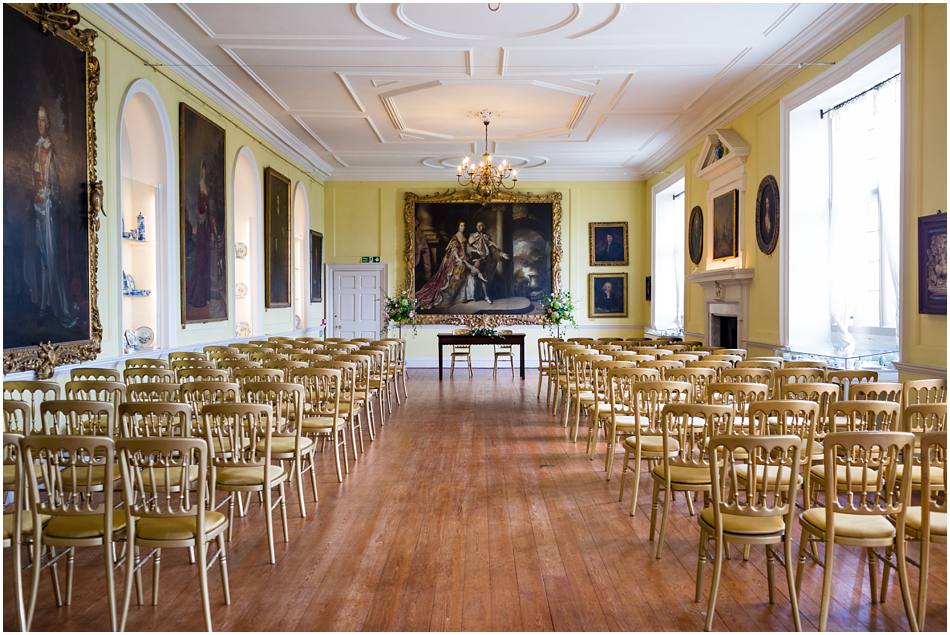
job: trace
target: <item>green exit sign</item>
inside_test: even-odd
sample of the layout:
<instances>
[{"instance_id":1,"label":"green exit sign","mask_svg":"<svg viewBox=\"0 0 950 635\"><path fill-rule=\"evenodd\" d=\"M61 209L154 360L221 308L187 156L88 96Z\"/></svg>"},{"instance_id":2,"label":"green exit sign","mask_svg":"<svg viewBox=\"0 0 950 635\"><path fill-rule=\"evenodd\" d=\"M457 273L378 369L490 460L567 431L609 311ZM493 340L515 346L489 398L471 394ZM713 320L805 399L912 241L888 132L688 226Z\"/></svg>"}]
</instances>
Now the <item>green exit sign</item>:
<instances>
[{"instance_id":1,"label":"green exit sign","mask_svg":"<svg viewBox=\"0 0 950 635\"><path fill-rule=\"evenodd\" d=\"M361 263L380 263L382 259L378 256L361 256Z\"/></svg>"}]
</instances>

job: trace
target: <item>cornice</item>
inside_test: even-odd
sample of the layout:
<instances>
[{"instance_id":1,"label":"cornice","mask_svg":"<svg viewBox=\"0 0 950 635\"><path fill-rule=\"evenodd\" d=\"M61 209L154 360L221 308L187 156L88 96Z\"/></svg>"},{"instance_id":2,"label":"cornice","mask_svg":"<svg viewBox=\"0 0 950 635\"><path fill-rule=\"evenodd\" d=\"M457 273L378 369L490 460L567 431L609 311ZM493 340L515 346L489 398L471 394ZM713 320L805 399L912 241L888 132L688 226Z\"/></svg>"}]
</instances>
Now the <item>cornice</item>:
<instances>
[{"instance_id":1,"label":"cornice","mask_svg":"<svg viewBox=\"0 0 950 635\"><path fill-rule=\"evenodd\" d=\"M328 178L334 169L227 76L215 67L188 42L144 4L90 3L83 7L101 18L162 63L173 66L176 72L225 110L243 122L269 144L306 168L313 174L321 178Z\"/></svg>"},{"instance_id":2,"label":"cornice","mask_svg":"<svg viewBox=\"0 0 950 635\"><path fill-rule=\"evenodd\" d=\"M410 165L406 167L382 167L362 168L358 167L336 168L328 180L333 181L434 181L445 180L450 186L456 182L456 175L453 170L441 169ZM519 170L519 185L533 181L637 181L645 178L641 172L629 168L615 167L591 167L583 166L563 167L562 168L548 166Z\"/></svg>"},{"instance_id":3,"label":"cornice","mask_svg":"<svg viewBox=\"0 0 950 635\"><path fill-rule=\"evenodd\" d=\"M685 120L680 132L669 142L647 159L640 169L644 174L653 175L702 142L704 136L711 129L723 127L800 71L797 64L816 61L841 44L870 22L889 9L893 4L835 4L780 50L768 58L758 67L747 75L729 94L742 96L725 106L720 102Z\"/></svg>"}]
</instances>

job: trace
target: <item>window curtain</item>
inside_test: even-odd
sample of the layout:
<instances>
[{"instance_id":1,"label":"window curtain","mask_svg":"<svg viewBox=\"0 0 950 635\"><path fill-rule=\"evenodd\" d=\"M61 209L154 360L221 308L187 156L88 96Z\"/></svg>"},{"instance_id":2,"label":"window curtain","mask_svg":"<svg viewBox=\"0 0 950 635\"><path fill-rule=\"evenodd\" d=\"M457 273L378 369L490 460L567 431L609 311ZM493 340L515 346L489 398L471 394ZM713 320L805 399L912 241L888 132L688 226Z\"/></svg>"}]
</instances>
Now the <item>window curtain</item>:
<instances>
[{"instance_id":1,"label":"window curtain","mask_svg":"<svg viewBox=\"0 0 950 635\"><path fill-rule=\"evenodd\" d=\"M896 78L833 111L828 115L830 156L829 273L831 342L838 354L852 354L859 345L852 330L859 326L896 329L899 281L900 139L900 78Z\"/></svg>"}]
</instances>

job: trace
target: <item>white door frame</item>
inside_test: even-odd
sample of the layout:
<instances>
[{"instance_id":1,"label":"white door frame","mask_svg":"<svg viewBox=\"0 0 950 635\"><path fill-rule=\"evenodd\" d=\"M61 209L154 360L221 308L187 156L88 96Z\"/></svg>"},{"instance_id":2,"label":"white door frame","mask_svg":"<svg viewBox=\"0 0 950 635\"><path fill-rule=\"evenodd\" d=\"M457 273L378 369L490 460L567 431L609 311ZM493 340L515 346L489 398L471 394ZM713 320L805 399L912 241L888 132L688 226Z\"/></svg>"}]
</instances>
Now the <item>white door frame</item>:
<instances>
[{"instance_id":1,"label":"white door frame","mask_svg":"<svg viewBox=\"0 0 950 635\"><path fill-rule=\"evenodd\" d=\"M326 287L324 296L326 305L327 326L324 337L328 334L334 338L334 309L333 302L334 292L333 283L335 270L343 270L380 271L381 294L380 311L380 318L381 328L385 327L385 321L382 317L382 311L385 305L385 300L388 296L388 265L384 263L356 263L352 264L338 263L326 264Z\"/></svg>"},{"instance_id":2,"label":"white door frame","mask_svg":"<svg viewBox=\"0 0 950 635\"><path fill-rule=\"evenodd\" d=\"M668 189L679 180L684 180L684 191L686 187L686 173L685 164L674 170L671 174L655 184L650 191L651 219L651 243L650 274L653 282L655 282L657 245L656 221L657 217L656 200L658 194ZM684 271L683 303L684 317L683 329L685 333L685 318L688 314L688 309L686 305L686 298L690 295L686 292L687 276L685 258L682 264ZM651 294L650 309L650 327L656 329L655 304ZM687 253L686 237L684 234L684 254ZM684 197L684 214L686 214L686 200Z\"/></svg>"}]
</instances>

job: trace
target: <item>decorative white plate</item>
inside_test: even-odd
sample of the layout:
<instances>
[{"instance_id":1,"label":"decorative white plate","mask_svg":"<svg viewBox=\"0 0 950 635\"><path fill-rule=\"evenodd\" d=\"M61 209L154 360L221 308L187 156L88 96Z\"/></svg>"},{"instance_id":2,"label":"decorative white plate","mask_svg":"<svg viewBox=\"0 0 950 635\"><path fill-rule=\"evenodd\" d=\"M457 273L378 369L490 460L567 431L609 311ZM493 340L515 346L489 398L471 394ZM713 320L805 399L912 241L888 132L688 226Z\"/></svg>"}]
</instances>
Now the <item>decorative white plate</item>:
<instances>
[{"instance_id":1,"label":"decorative white plate","mask_svg":"<svg viewBox=\"0 0 950 635\"><path fill-rule=\"evenodd\" d=\"M149 346L154 343L155 335L153 329L148 326L140 326L135 331L135 335L139 344L142 346Z\"/></svg>"},{"instance_id":2,"label":"decorative white plate","mask_svg":"<svg viewBox=\"0 0 950 635\"><path fill-rule=\"evenodd\" d=\"M246 244L242 242L237 242L235 248L235 253L236 257L242 259L246 257L248 252L248 248Z\"/></svg>"},{"instance_id":3,"label":"decorative white plate","mask_svg":"<svg viewBox=\"0 0 950 635\"><path fill-rule=\"evenodd\" d=\"M248 292L248 287L245 283L241 282L235 286L236 293L236 297L240 299L246 297Z\"/></svg>"},{"instance_id":4,"label":"decorative white plate","mask_svg":"<svg viewBox=\"0 0 950 635\"><path fill-rule=\"evenodd\" d=\"M247 337L251 335L251 331L250 326L247 322L241 322L237 323L236 332L236 337Z\"/></svg>"}]
</instances>

